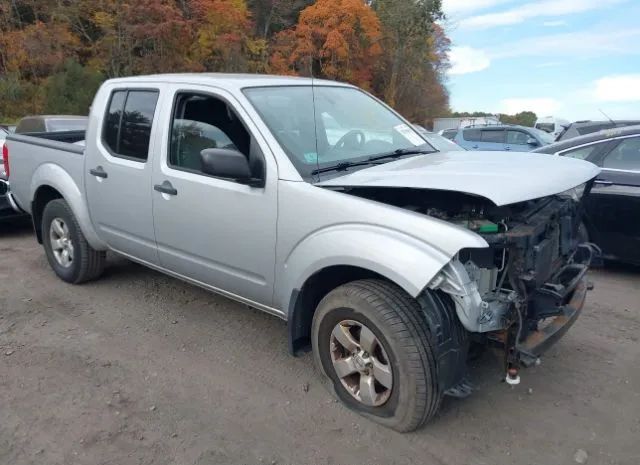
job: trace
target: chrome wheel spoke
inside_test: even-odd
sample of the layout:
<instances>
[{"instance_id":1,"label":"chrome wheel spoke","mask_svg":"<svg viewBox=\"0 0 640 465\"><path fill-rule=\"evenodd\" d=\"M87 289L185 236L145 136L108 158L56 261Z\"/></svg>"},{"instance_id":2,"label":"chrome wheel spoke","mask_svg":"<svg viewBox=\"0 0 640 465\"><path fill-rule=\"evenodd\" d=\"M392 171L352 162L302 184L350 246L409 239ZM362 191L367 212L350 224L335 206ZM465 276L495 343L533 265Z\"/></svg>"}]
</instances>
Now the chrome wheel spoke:
<instances>
[{"instance_id":1,"label":"chrome wheel spoke","mask_svg":"<svg viewBox=\"0 0 640 465\"><path fill-rule=\"evenodd\" d=\"M331 333L329 347L334 372L342 385L350 395L363 404L374 407L381 406L390 398L393 386L393 375L390 364L389 358L381 342L369 328L356 320L344 320L336 324Z\"/></svg>"},{"instance_id":2,"label":"chrome wheel spoke","mask_svg":"<svg viewBox=\"0 0 640 465\"><path fill-rule=\"evenodd\" d=\"M66 268L72 264L74 253L74 248L70 237L70 233L67 224L60 218L55 218L50 222L49 235L49 239L54 258L58 264Z\"/></svg>"},{"instance_id":3,"label":"chrome wheel spoke","mask_svg":"<svg viewBox=\"0 0 640 465\"><path fill-rule=\"evenodd\" d=\"M343 378L352 374L358 372L358 370L354 363L353 357L348 357L344 359L335 360L333 363L334 368L339 378Z\"/></svg>"},{"instance_id":4,"label":"chrome wheel spoke","mask_svg":"<svg viewBox=\"0 0 640 465\"><path fill-rule=\"evenodd\" d=\"M372 359L373 367L373 376L375 380L387 389L391 389L393 384L392 377L391 366L383 364L375 358Z\"/></svg>"},{"instance_id":5,"label":"chrome wheel spoke","mask_svg":"<svg viewBox=\"0 0 640 465\"><path fill-rule=\"evenodd\" d=\"M370 354L372 354L374 350L377 343L377 339L371 330L365 326L362 326L360 334L360 345L362 349Z\"/></svg>"},{"instance_id":6,"label":"chrome wheel spoke","mask_svg":"<svg viewBox=\"0 0 640 465\"><path fill-rule=\"evenodd\" d=\"M63 265L67 266L70 262L70 258L69 251L66 249L64 249L61 254L61 261Z\"/></svg>"},{"instance_id":7,"label":"chrome wheel spoke","mask_svg":"<svg viewBox=\"0 0 640 465\"><path fill-rule=\"evenodd\" d=\"M349 330L348 326L341 324L337 324L332 333L332 334L340 345L348 352L352 352L359 349L359 344L352 335Z\"/></svg>"},{"instance_id":8,"label":"chrome wheel spoke","mask_svg":"<svg viewBox=\"0 0 640 465\"><path fill-rule=\"evenodd\" d=\"M370 375L360 375L359 392L359 396L362 402L367 405L373 406L376 402L377 394L375 390L374 378Z\"/></svg>"},{"instance_id":9,"label":"chrome wheel spoke","mask_svg":"<svg viewBox=\"0 0 640 465\"><path fill-rule=\"evenodd\" d=\"M56 233L58 237L61 237L65 235L65 232L63 227L64 223L62 223L62 221L58 219L54 219L51 224L51 226L52 230Z\"/></svg>"}]
</instances>

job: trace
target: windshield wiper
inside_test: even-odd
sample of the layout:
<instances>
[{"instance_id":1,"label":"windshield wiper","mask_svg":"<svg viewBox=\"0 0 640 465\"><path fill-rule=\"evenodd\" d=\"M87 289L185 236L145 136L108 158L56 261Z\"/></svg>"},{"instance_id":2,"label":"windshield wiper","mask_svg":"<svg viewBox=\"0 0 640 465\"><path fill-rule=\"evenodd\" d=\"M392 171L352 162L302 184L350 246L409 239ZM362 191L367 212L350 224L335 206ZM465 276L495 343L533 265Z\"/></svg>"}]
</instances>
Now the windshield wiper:
<instances>
[{"instance_id":1,"label":"windshield wiper","mask_svg":"<svg viewBox=\"0 0 640 465\"><path fill-rule=\"evenodd\" d=\"M370 161L374 161L381 160L389 158L398 158L407 155L412 155L429 154L437 152L437 150L433 150L413 148L408 148L406 149L398 149L394 151L373 156L367 159Z\"/></svg>"},{"instance_id":2,"label":"windshield wiper","mask_svg":"<svg viewBox=\"0 0 640 465\"><path fill-rule=\"evenodd\" d=\"M326 167L316 169L311 172L311 175L327 172L334 171L344 171L351 167L371 165L374 164L379 164L377 163L372 163L375 161L370 159L369 160L354 162L342 162Z\"/></svg>"}]
</instances>

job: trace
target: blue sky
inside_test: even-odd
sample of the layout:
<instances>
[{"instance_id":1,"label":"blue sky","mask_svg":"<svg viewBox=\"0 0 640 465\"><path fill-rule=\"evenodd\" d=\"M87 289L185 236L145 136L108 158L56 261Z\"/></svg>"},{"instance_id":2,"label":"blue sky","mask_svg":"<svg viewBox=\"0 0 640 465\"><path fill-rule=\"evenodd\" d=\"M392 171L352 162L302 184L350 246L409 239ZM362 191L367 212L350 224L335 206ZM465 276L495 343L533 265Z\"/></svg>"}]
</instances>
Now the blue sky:
<instances>
[{"instance_id":1,"label":"blue sky","mask_svg":"<svg viewBox=\"0 0 640 465\"><path fill-rule=\"evenodd\" d=\"M450 57L452 64L448 81L452 108L457 111L480 111L513 113L530 109L540 115L562 117L573 121L583 119L603 119L600 109L615 119L640 118L640 0L444 0L444 9L448 18L444 26L453 42Z\"/></svg>"}]
</instances>

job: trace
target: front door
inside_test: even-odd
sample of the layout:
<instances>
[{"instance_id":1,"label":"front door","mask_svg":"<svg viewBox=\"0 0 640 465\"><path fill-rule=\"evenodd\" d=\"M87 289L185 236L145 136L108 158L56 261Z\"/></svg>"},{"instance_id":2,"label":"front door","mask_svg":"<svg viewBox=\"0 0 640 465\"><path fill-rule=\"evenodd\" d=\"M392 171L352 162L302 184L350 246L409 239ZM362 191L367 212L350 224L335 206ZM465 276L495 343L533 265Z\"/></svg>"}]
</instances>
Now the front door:
<instances>
[{"instance_id":1,"label":"front door","mask_svg":"<svg viewBox=\"0 0 640 465\"><path fill-rule=\"evenodd\" d=\"M116 251L150 263L158 263L155 243L151 195L152 155L154 148L152 133L155 129L154 117L159 95L158 90L129 88L125 89L114 88L106 103L108 109L102 127L93 134L88 134L87 141L96 140L98 145L88 147L85 180L85 186L92 222L105 242Z\"/></svg>"},{"instance_id":2,"label":"front door","mask_svg":"<svg viewBox=\"0 0 640 465\"><path fill-rule=\"evenodd\" d=\"M613 256L628 262L640 263L640 136L621 140L599 163L602 167L602 171L595 183L587 203L587 214L589 219L598 232L597 244L601 246L605 255Z\"/></svg>"},{"instance_id":3,"label":"front door","mask_svg":"<svg viewBox=\"0 0 640 465\"><path fill-rule=\"evenodd\" d=\"M159 162L154 168L153 210L160 263L164 268L216 289L268 306L272 304L276 238L277 204L277 172L275 161L257 132L244 112L230 95L204 87L199 91L182 91L176 88L172 113L166 121L166 132L171 135L165 142ZM201 171L200 152L208 148L225 148L239 151L246 156L253 166L259 158L266 174L264 187L252 187L232 180L208 176ZM264 178L265 173L253 173Z\"/></svg>"}]
</instances>

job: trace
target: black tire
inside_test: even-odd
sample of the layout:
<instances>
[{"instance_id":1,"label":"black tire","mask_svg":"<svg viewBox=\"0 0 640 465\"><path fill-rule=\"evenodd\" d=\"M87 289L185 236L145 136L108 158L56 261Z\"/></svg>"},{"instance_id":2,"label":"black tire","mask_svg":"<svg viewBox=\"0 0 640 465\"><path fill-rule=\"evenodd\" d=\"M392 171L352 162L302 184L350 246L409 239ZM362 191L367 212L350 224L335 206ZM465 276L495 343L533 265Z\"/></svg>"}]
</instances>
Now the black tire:
<instances>
[{"instance_id":1,"label":"black tire","mask_svg":"<svg viewBox=\"0 0 640 465\"><path fill-rule=\"evenodd\" d=\"M45 206L42 218L42 234L43 244L49 264L59 278L69 283L78 284L98 278L103 273L107 252L94 250L89 244L83 234L75 216L65 200L61 199L56 199L51 201ZM50 238L50 230L51 224L55 218L61 219L66 225L69 231L70 240L73 247L73 259L68 267L62 266L55 258Z\"/></svg>"},{"instance_id":2,"label":"black tire","mask_svg":"<svg viewBox=\"0 0 640 465\"><path fill-rule=\"evenodd\" d=\"M400 432L413 431L432 418L441 404L442 394L438 388L437 371L432 338L418 303L396 285L380 280L358 280L338 287L325 296L319 304L313 318L312 329L312 344L315 364L328 380L330 389L334 395L350 408L378 423ZM352 320L362 324L372 331L385 350L393 376L393 387L387 401L379 406L368 406L358 400L344 387L333 366L331 355L331 334L335 326L343 320Z\"/></svg>"}]
</instances>

